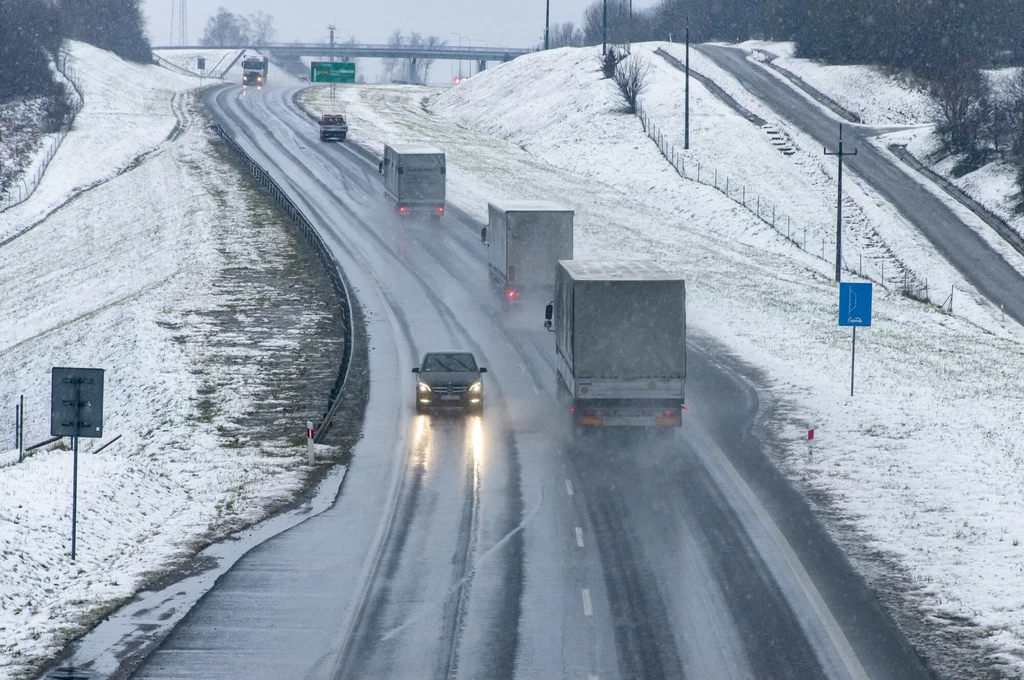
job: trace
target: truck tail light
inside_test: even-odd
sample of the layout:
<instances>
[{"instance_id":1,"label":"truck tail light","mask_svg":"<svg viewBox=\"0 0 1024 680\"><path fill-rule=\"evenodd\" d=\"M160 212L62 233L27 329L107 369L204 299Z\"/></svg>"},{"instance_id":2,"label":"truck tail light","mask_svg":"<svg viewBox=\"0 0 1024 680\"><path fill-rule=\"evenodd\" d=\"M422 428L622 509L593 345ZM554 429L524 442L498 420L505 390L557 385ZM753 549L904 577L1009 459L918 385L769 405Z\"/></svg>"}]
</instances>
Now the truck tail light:
<instances>
[{"instance_id":1,"label":"truck tail light","mask_svg":"<svg viewBox=\"0 0 1024 680\"><path fill-rule=\"evenodd\" d=\"M520 294L515 290L510 288L506 290L506 297L510 299L516 298Z\"/></svg>"},{"instance_id":2,"label":"truck tail light","mask_svg":"<svg viewBox=\"0 0 1024 680\"><path fill-rule=\"evenodd\" d=\"M671 417L673 414L674 413L670 410L666 409L663 414L667 417Z\"/></svg>"},{"instance_id":3,"label":"truck tail light","mask_svg":"<svg viewBox=\"0 0 1024 680\"><path fill-rule=\"evenodd\" d=\"M398 206L398 211L403 214L407 212L407 207L403 205L399 205L401 206Z\"/></svg>"},{"instance_id":4,"label":"truck tail light","mask_svg":"<svg viewBox=\"0 0 1024 680\"><path fill-rule=\"evenodd\" d=\"M444 212L444 208L443 206L439 206L436 210L437 213L439 214L443 214Z\"/></svg>"}]
</instances>

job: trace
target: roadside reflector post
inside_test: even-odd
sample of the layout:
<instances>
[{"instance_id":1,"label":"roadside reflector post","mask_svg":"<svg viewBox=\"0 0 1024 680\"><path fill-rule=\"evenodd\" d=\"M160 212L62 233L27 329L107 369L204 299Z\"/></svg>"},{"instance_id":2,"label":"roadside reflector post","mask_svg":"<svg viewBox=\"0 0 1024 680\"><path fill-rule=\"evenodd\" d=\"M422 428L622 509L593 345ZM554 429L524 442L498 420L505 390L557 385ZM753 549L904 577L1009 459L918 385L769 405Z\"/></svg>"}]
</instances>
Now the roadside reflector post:
<instances>
[{"instance_id":1,"label":"roadside reflector post","mask_svg":"<svg viewBox=\"0 0 1024 680\"><path fill-rule=\"evenodd\" d=\"M310 465L315 465L315 445L314 438L315 434L312 421L307 421L307 431L306 429L307 439L308 459Z\"/></svg>"},{"instance_id":2,"label":"roadside reflector post","mask_svg":"<svg viewBox=\"0 0 1024 680\"><path fill-rule=\"evenodd\" d=\"M813 428L808 430L808 434L807 437L808 441L813 440L815 435L815 431Z\"/></svg>"}]
</instances>

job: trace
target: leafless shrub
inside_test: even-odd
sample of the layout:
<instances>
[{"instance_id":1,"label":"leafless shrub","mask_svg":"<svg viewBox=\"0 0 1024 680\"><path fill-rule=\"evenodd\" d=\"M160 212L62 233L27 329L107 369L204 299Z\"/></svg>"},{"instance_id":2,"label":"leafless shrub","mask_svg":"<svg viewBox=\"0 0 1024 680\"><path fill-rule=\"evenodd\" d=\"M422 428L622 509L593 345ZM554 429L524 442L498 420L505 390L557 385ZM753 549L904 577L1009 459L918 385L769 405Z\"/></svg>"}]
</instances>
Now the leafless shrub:
<instances>
[{"instance_id":1,"label":"leafless shrub","mask_svg":"<svg viewBox=\"0 0 1024 680\"><path fill-rule=\"evenodd\" d=\"M620 52L613 46L608 46L604 53L599 56L600 70L605 78L613 78L615 73L616 68L626 55L624 51Z\"/></svg>"},{"instance_id":2,"label":"leafless shrub","mask_svg":"<svg viewBox=\"0 0 1024 680\"><path fill-rule=\"evenodd\" d=\"M626 112L635 114L639 99L648 85L651 68L650 63L638 54L633 54L617 63L612 78L618 87L625 104Z\"/></svg>"}]
</instances>

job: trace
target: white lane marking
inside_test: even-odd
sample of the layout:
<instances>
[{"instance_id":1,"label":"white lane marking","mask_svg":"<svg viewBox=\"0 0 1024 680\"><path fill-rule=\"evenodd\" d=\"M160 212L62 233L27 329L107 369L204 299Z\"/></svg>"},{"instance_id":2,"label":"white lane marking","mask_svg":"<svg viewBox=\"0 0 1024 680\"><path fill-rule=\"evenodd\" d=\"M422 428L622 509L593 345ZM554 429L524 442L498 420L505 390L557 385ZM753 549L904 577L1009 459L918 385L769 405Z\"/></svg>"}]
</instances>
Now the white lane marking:
<instances>
[{"instance_id":1,"label":"white lane marking","mask_svg":"<svg viewBox=\"0 0 1024 680\"><path fill-rule=\"evenodd\" d=\"M588 680L599 680L599 676L598 675L594 675L590 674L592 675L588 675Z\"/></svg>"},{"instance_id":2,"label":"white lane marking","mask_svg":"<svg viewBox=\"0 0 1024 680\"><path fill-rule=\"evenodd\" d=\"M758 518L781 552L819 617L849 674L853 680L870 680L851 644L793 549L760 501L725 454L705 433L704 438L708 446Z\"/></svg>"},{"instance_id":3,"label":"white lane marking","mask_svg":"<svg viewBox=\"0 0 1024 680\"><path fill-rule=\"evenodd\" d=\"M574 495L573 486L570 480L566 479L565 482L567 492L569 496L573 496Z\"/></svg>"},{"instance_id":4,"label":"white lane marking","mask_svg":"<svg viewBox=\"0 0 1024 680\"><path fill-rule=\"evenodd\" d=\"M593 615L592 603L589 589L583 589L582 594L584 614L589 617Z\"/></svg>"},{"instance_id":5,"label":"white lane marking","mask_svg":"<svg viewBox=\"0 0 1024 680\"><path fill-rule=\"evenodd\" d=\"M576 541L579 548L584 548L583 531L581 527L576 527L575 529L576 537Z\"/></svg>"}]
</instances>

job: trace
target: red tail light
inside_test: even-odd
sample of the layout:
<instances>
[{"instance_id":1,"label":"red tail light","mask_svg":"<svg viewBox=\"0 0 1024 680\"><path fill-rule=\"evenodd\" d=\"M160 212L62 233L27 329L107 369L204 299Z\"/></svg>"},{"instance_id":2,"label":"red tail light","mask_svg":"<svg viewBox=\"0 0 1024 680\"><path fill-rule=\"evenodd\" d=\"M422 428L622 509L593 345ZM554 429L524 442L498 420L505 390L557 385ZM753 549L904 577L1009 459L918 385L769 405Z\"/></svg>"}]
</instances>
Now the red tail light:
<instances>
[{"instance_id":1,"label":"red tail light","mask_svg":"<svg viewBox=\"0 0 1024 680\"><path fill-rule=\"evenodd\" d=\"M407 210L406 206L399 206L398 208L399 212L403 213L407 212Z\"/></svg>"},{"instance_id":2,"label":"red tail light","mask_svg":"<svg viewBox=\"0 0 1024 680\"><path fill-rule=\"evenodd\" d=\"M442 206L440 207L438 207L436 211L439 214L443 214L444 210L444 207Z\"/></svg>"},{"instance_id":3,"label":"red tail light","mask_svg":"<svg viewBox=\"0 0 1024 680\"><path fill-rule=\"evenodd\" d=\"M506 296L510 299L517 297L518 297L518 292L513 289L507 289L506 292Z\"/></svg>"},{"instance_id":4,"label":"red tail light","mask_svg":"<svg viewBox=\"0 0 1024 680\"><path fill-rule=\"evenodd\" d=\"M571 413L575 413L576 412L576 408L574 407L570 407L570 411Z\"/></svg>"},{"instance_id":5,"label":"red tail light","mask_svg":"<svg viewBox=\"0 0 1024 680\"><path fill-rule=\"evenodd\" d=\"M674 413L670 410L666 410L665 409L664 414L667 417L671 417L673 414Z\"/></svg>"}]
</instances>

